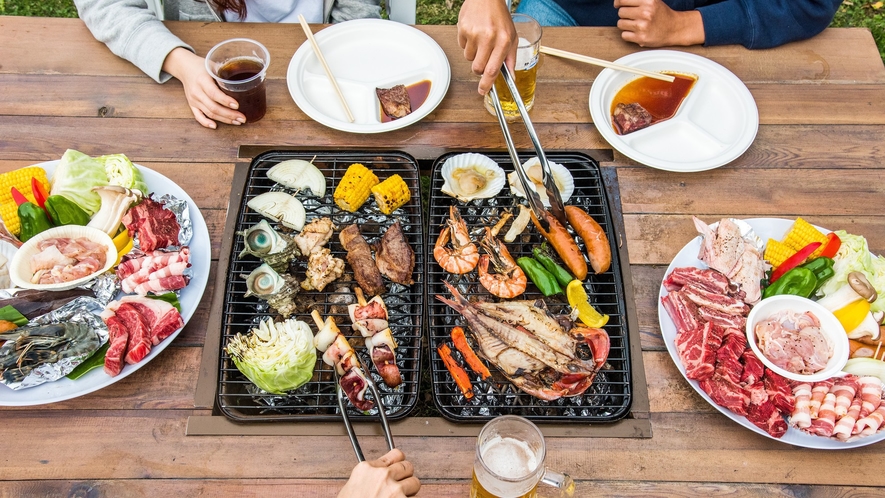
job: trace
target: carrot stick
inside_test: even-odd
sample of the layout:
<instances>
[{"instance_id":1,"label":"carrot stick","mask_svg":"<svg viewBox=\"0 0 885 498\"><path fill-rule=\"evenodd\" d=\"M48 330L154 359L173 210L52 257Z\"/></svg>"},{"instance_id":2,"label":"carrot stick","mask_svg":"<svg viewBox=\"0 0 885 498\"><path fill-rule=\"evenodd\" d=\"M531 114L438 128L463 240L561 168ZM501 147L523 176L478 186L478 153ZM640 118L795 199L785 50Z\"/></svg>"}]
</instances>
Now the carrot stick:
<instances>
[{"instance_id":1,"label":"carrot stick","mask_svg":"<svg viewBox=\"0 0 885 498\"><path fill-rule=\"evenodd\" d=\"M471 348L467 341L462 327L457 326L452 329L451 337L456 348L462 355L468 366L484 380L491 376L490 372Z\"/></svg>"},{"instance_id":2,"label":"carrot stick","mask_svg":"<svg viewBox=\"0 0 885 498\"><path fill-rule=\"evenodd\" d=\"M445 365L452 376L456 384L467 399L471 399L474 395L472 390L472 386L467 373L456 361L451 355L451 351L447 344L442 343L438 346L437 350Z\"/></svg>"}]
</instances>

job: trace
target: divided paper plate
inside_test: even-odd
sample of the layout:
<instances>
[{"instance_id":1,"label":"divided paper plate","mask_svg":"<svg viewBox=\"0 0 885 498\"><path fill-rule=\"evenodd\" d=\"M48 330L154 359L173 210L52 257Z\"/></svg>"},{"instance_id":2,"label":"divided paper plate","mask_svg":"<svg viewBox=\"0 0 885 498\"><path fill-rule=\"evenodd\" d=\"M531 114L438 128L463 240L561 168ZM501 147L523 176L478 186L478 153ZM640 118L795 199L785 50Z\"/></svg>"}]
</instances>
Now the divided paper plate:
<instances>
[{"instance_id":1,"label":"divided paper plate","mask_svg":"<svg viewBox=\"0 0 885 498\"><path fill-rule=\"evenodd\" d=\"M612 124L611 109L614 97L623 86L641 75L605 68L594 81L589 96L589 107L593 121L600 133L611 146L626 156L642 164L658 169L677 172L697 172L716 168L728 164L746 151L752 143L757 133L759 122L758 112L754 98L741 80L726 68L706 58L689 53L666 50L655 50L634 53L618 59L616 63L656 72L665 71L698 75L698 80L672 118L625 135L617 134Z\"/></svg>"}]
</instances>

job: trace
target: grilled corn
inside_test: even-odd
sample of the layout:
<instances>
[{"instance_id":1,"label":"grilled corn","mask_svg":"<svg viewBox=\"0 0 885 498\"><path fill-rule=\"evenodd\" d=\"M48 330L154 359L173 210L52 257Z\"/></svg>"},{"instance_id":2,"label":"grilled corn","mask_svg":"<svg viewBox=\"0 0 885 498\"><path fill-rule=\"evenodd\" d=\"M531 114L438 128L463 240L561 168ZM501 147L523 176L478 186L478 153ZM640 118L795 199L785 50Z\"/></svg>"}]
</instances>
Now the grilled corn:
<instances>
[{"instance_id":1,"label":"grilled corn","mask_svg":"<svg viewBox=\"0 0 885 498\"><path fill-rule=\"evenodd\" d=\"M7 229L10 233L17 236L20 232L21 226L18 214L18 204L12 199L11 188L14 187L33 203L35 199L31 185L31 179L36 178L48 193L50 187L45 170L38 166L31 166L0 174L0 214Z\"/></svg>"},{"instance_id":2,"label":"grilled corn","mask_svg":"<svg viewBox=\"0 0 885 498\"><path fill-rule=\"evenodd\" d=\"M333 195L333 199L338 206L345 211L354 212L359 209L368 198L371 192L371 189L379 183L377 176L362 164L358 163L350 165L338 185Z\"/></svg>"},{"instance_id":3,"label":"grilled corn","mask_svg":"<svg viewBox=\"0 0 885 498\"><path fill-rule=\"evenodd\" d=\"M394 174L376 186L372 187L371 191L380 211L385 214L388 215L408 202L410 198L410 192L408 186L399 174Z\"/></svg>"},{"instance_id":4,"label":"grilled corn","mask_svg":"<svg viewBox=\"0 0 885 498\"><path fill-rule=\"evenodd\" d=\"M803 248L813 242L820 242L823 246L827 241L827 237L822 233L800 217L798 217L782 242L795 252Z\"/></svg>"}]
</instances>

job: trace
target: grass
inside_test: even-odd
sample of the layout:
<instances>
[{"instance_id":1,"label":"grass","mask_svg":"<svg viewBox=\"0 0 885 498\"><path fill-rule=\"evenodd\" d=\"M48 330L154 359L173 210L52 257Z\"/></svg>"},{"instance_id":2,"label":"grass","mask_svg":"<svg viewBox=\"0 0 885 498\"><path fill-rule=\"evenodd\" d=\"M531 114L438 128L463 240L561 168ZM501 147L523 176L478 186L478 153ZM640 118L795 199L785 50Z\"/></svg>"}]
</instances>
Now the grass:
<instances>
[{"instance_id":1,"label":"grass","mask_svg":"<svg viewBox=\"0 0 885 498\"><path fill-rule=\"evenodd\" d=\"M881 56L885 62L885 7L882 0L845 0L836 15L831 26L836 27L864 27L871 31ZM0 0L0 15L59 17L78 17L72 0ZM422 24L455 24L463 0L418 0L416 11L417 23Z\"/></svg>"}]
</instances>

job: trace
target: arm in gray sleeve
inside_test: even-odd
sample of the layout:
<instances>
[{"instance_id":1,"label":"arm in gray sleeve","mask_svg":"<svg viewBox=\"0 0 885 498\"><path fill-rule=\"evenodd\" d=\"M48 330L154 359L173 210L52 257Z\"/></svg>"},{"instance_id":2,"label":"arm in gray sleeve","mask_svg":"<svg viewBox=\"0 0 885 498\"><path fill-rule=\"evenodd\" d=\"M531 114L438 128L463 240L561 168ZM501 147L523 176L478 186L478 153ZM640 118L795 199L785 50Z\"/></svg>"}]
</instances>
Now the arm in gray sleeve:
<instances>
[{"instance_id":1,"label":"arm in gray sleeve","mask_svg":"<svg viewBox=\"0 0 885 498\"><path fill-rule=\"evenodd\" d=\"M335 0L331 10L330 21L334 23L355 19L366 18L380 18L380 0Z\"/></svg>"},{"instance_id":2,"label":"arm in gray sleeve","mask_svg":"<svg viewBox=\"0 0 885 498\"><path fill-rule=\"evenodd\" d=\"M97 40L106 44L113 53L129 61L157 82L162 83L170 79L171 75L162 71L162 66L167 56L174 48L182 47L192 51L194 50L169 31L147 7L145 0L74 0L80 17Z\"/></svg>"}]
</instances>

